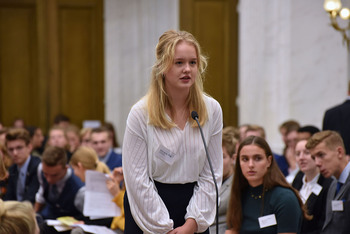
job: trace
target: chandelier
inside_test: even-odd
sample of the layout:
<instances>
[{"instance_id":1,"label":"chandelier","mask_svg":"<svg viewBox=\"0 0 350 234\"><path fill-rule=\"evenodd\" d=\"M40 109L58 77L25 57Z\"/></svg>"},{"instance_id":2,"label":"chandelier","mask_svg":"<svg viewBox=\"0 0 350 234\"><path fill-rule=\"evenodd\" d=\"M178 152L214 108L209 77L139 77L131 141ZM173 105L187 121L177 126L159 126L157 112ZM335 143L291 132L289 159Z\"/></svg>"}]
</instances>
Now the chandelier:
<instances>
[{"instance_id":1,"label":"chandelier","mask_svg":"<svg viewBox=\"0 0 350 234\"><path fill-rule=\"evenodd\" d=\"M350 12L349 8L343 7L342 6L341 0L325 0L324 3L324 8L329 14L331 22L332 27L341 33L343 38L343 44L344 42L347 46L348 51L350 48L350 35L348 35L350 30ZM345 21L345 24L343 21L340 25L338 22L338 18L340 18ZM340 26L342 25L346 25L344 26Z\"/></svg>"}]
</instances>

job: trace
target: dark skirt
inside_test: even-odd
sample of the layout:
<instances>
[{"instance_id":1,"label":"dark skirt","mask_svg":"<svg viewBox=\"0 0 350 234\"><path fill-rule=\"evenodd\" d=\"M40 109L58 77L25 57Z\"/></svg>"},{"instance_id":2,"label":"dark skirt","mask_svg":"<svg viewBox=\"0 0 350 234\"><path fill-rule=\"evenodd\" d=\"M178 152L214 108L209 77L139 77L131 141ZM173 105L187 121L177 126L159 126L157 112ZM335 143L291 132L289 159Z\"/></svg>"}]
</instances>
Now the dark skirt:
<instances>
[{"instance_id":1,"label":"dark skirt","mask_svg":"<svg viewBox=\"0 0 350 234\"><path fill-rule=\"evenodd\" d=\"M186 209L193 194L194 187L196 183L178 184L165 184L155 181L154 181L158 191L158 193L161 198L166 206L169 213L170 217L174 222L174 229L181 226L185 223L185 219ZM126 190L124 197L125 226L124 234L142 234L143 232L138 226L134 220L131 213L128 199ZM207 229L203 234L209 234L209 229Z\"/></svg>"}]
</instances>

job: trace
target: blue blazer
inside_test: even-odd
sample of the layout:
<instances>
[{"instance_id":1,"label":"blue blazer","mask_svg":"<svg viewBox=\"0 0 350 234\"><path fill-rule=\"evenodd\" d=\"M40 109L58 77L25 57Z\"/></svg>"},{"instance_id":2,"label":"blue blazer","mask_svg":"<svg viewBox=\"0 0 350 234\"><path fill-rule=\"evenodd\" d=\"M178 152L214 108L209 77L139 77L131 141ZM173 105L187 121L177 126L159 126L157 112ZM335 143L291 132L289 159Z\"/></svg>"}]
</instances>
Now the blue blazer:
<instances>
[{"instance_id":1,"label":"blue blazer","mask_svg":"<svg viewBox=\"0 0 350 234\"><path fill-rule=\"evenodd\" d=\"M122 156L123 155L115 153L112 149L112 152L106 164L112 172L113 170L113 169L117 167L121 167L122 165Z\"/></svg>"},{"instance_id":2,"label":"blue blazer","mask_svg":"<svg viewBox=\"0 0 350 234\"><path fill-rule=\"evenodd\" d=\"M35 196L40 186L37 175L37 170L39 163L40 165L41 160L40 158L35 156L31 156L31 158L29 162L26 175L25 186L24 194L23 199L29 201L33 204L35 203ZM15 164L9 168L9 177L6 194L5 193L4 200L17 200L17 189L18 175L19 173L17 169L17 165Z\"/></svg>"}]
</instances>

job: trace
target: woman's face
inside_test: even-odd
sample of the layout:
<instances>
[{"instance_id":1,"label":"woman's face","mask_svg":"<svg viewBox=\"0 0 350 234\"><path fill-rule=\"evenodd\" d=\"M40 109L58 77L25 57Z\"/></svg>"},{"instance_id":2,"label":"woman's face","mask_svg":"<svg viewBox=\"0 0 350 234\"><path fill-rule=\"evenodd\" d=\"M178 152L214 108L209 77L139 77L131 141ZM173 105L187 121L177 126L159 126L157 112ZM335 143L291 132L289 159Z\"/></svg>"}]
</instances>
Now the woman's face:
<instances>
[{"instance_id":1,"label":"woman's face","mask_svg":"<svg viewBox=\"0 0 350 234\"><path fill-rule=\"evenodd\" d=\"M231 158L227 151L225 147L224 146L222 147L223 153L223 180L227 179L227 178L233 174L233 168L234 162L233 155Z\"/></svg>"},{"instance_id":2,"label":"woman's face","mask_svg":"<svg viewBox=\"0 0 350 234\"><path fill-rule=\"evenodd\" d=\"M187 42L182 41L177 44L175 48L174 59L173 63L170 68L165 74L165 87L167 92L174 93L179 91L183 91L184 89L188 90L194 83L198 72L197 55L195 47L191 44Z\"/></svg>"},{"instance_id":3,"label":"woman's face","mask_svg":"<svg viewBox=\"0 0 350 234\"><path fill-rule=\"evenodd\" d=\"M80 144L80 140L79 136L75 133L71 131L67 132L67 134L68 142L70 146L70 151L73 152L78 148Z\"/></svg>"},{"instance_id":4,"label":"woman's face","mask_svg":"<svg viewBox=\"0 0 350 234\"><path fill-rule=\"evenodd\" d=\"M301 171L305 173L309 172L313 172L318 169L316 165L316 163L314 159L313 160L309 151L305 146L306 146L307 140L302 140L298 142L296 146L296 160L299 167Z\"/></svg>"},{"instance_id":5,"label":"woman's face","mask_svg":"<svg viewBox=\"0 0 350 234\"><path fill-rule=\"evenodd\" d=\"M247 180L250 185L250 186L255 187L262 184L263 183L263 179L267 171L271 164L271 155L267 157L264 150L258 146L256 145L246 145L241 149L239 157L239 161L243 175Z\"/></svg>"},{"instance_id":6,"label":"woman's face","mask_svg":"<svg viewBox=\"0 0 350 234\"><path fill-rule=\"evenodd\" d=\"M81 146L84 146L91 147L91 134L89 133L85 133L82 138Z\"/></svg>"}]
</instances>

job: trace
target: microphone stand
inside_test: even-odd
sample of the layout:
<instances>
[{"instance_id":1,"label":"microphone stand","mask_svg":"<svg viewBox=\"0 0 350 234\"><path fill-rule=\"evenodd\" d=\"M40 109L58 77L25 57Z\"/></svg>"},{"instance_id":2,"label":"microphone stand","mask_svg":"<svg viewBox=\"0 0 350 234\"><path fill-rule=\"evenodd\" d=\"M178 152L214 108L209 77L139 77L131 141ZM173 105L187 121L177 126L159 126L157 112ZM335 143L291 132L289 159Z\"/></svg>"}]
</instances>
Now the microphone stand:
<instances>
[{"instance_id":1,"label":"microphone stand","mask_svg":"<svg viewBox=\"0 0 350 234\"><path fill-rule=\"evenodd\" d=\"M196 121L199 128L204 146L206 154L209 164L211 172L215 186L216 194L216 234L218 234L218 229L219 231L218 224L218 202L218 188L216 179L214 173L211 161L209 157L209 155L205 141L204 135L200 124L198 120L198 114L196 111L192 111L191 113L191 117Z\"/></svg>"}]
</instances>

